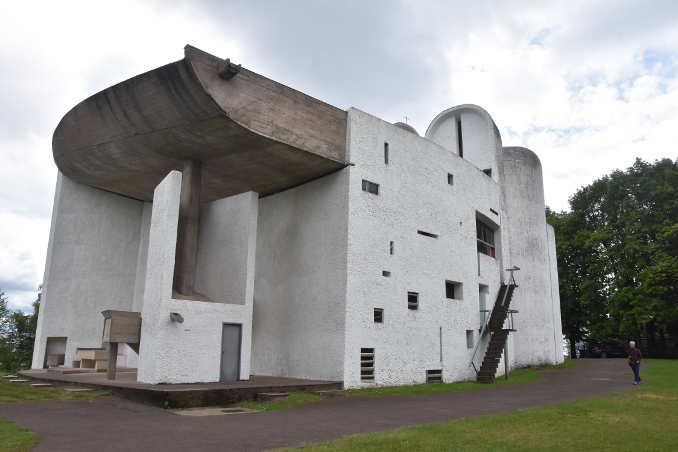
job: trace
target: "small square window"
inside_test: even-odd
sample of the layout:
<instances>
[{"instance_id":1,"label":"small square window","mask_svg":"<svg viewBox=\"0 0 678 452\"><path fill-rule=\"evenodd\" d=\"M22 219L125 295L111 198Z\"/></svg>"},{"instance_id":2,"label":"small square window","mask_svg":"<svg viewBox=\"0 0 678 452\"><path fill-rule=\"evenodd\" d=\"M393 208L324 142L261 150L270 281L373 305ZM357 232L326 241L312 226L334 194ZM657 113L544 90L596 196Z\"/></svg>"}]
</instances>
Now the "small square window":
<instances>
[{"instance_id":1,"label":"small square window","mask_svg":"<svg viewBox=\"0 0 678 452\"><path fill-rule=\"evenodd\" d=\"M470 349L474 348L474 331L472 330L466 330L466 338L467 348Z\"/></svg>"},{"instance_id":2,"label":"small square window","mask_svg":"<svg viewBox=\"0 0 678 452\"><path fill-rule=\"evenodd\" d=\"M381 308L374 308L374 322L377 323L383 323L384 319L384 310Z\"/></svg>"},{"instance_id":3,"label":"small square window","mask_svg":"<svg viewBox=\"0 0 678 452\"><path fill-rule=\"evenodd\" d=\"M419 293L415 292L408 292L408 309L413 310L418 310L419 297Z\"/></svg>"},{"instance_id":4,"label":"small square window","mask_svg":"<svg viewBox=\"0 0 678 452\"><path fill-rule=\"evenodd\" d=\"M483 171L487 176L492 177L492 169L490 168L486 169L483 170Z\"/></svg>"},{"instance_id":5,"label":"small square window","mask_svg":"<svg viewBox=\"0 0 678 452\"><path fill-rule=\"evenodd\" d=\"M379 184L366 180L362 179L362 190L372 194L378 195L379 193Z\"/></svg>"},{"instance_id":6,"label":"small square window","mask_svg":"<svg viewBox=\"0 0 678 452\"><path fill-rule=\"evenodd\" d=\"M390 277L391 276L391 272L389 271L382 271L382 276L386 277Z\"/></svg>"},{"instance_id":7,"label":"small square window","mask_svg":"<svg viewBox=\"0 0 678 452\"><path fill-rule=\"evenodd\" d=\"M445 292L446 298L450 299L461 300L463 297L462 287L462 283L447 280L445 283Z\"/></svg>"},{"instance_id":8,"label":"small square window","mask_svg":"<svg viewBox=\"0 0 678 452\"><path fill-rule=\"evenodd\" d=\"M453 174L448 173L447 176L447 182L449 185L453 185L454 183L454 178Z\"/></svg>"}]
</instances>

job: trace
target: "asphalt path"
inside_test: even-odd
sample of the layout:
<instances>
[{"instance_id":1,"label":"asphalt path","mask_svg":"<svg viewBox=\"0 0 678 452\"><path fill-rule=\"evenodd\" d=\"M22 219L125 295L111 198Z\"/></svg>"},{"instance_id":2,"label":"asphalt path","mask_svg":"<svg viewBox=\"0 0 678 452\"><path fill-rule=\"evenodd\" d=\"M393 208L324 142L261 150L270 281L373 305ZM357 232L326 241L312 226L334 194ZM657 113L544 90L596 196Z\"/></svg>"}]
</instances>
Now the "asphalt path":
<instances>
[{"instance_id":1,"label":"asphalt path","mask_svg":"<svg viewBox=\"0 0 678 452\"><path fill-rule=\"evenodd\" d=\"M112 397L104 397L87 400L0 403L0 416L36 432L42 440L33 450L54 452L65 451L149 451L254 451L330 440L349 435L503 412L574 400L631 389L632 378L624 373L628 368L624 359L584 359L574 368L542 371L543 377L532 382L485 388L461 392L429 393L404 395L336 397L279 411L197 417L177 415L169 411Z\"/></svg>"}]
</instances>

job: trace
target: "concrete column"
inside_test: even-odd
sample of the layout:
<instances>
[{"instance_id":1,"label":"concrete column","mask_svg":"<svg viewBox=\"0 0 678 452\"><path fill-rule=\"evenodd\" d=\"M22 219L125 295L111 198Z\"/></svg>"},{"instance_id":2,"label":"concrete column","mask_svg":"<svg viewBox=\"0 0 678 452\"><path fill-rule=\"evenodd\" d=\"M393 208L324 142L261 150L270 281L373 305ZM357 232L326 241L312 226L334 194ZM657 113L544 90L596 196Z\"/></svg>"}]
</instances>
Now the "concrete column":
<instances>
[{"instance_id":1,"label":"concrete column","mask_svg":"<svg viewBox=\"0 0 678 452\"><path fill-rule=\"evenodd\" d=\"M174 289L181 294L190 295L194 293L195 275L197 252L200 211L200 197L202 174L201 161L192 160L185 163L182 173L182 180L178 229L174 278Z\"/></svg>"},{"instance_id":2,"label":"concrete column","mask_svg":"<svg viewBox=\"0 0 678 452\"><path fill-rule=\"evenodd\" d=\"M108 354L107 375L107 379L112 380L116 380L117 363L118 347L118 343L113 342L108 344Z\"/></svg>"}]
</instances>

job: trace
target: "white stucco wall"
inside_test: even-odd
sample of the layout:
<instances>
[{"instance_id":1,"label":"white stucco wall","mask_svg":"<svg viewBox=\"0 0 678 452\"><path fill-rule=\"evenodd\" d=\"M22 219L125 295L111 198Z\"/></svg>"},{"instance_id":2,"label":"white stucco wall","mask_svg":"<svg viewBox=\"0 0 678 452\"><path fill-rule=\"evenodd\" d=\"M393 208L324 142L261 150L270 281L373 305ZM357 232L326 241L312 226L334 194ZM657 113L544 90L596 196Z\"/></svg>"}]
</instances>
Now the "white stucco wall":
<instances>
[{"instance_id":1,"label":"white stucco wall","mask_svg":"<svg viewBox=\"0 0 678 452\"><path fill-rule=\"evenodd\" d=\"M443 369L443 380L450 381L473 378L475 374L469 365L472 351L466 348L466 330L477 330L479 319L479 283L488 284L490 292L489 300L494 301L498 289L500 265L497 259L483 258L480 277L476 241L476 211L501 224L501 193L499 185L467 160L431 141L417 136L353 108L349 112L349 139L350 161L356 165L349 170L349 232L345 364L345 387L366 386L360 380L360 348L365 347L375 348L375 385L423 383L428 369ZM445 298L445 280L463 282L463 300L449 300ZM407 309L407 291L419 292L419 310L413 311ZM361 191L363 178L380 184L378 196ZM384 324L374 324L373 308L384 308ZM384 164L383 145L385 141L389 143L389 164ZM438 234L438 239L417 234L417 229ZM447 173L454 174L454 186L447 183ZM389 243L393 239L395 247L394 255L389 255ZM391 277L382 277L382 270L391 271ZM440 357L442 327L442 364Z\"/></svg>"},{"instance_id":2,"label":"white stucco wall","mask_svg":"<svg viewBox=\"0 0 678 452\"><path fill-rule=\"evenodd\" d=\"M549 267L549 281L551 297L551 313L553 320L553 333L554 361L557 363L563 362L565 358L562 343L562 324L559 291L559 285L557 261L555 233L553 226L547 223L547 238L548 242L547 246Z\"/></svg>"},{"instance_id":3,"label":"white stucco wall","mask_svg":"<svg viewBox=\"0 0 678 452\"><path fill-rule=\"evenodd\" d=\"M301 186L261 199L259 203L259 223L257 237L257 260L254 309L253 373L257 375L269 375L334 380L343 380L343 359L348 205L347 200L348 172L343 170Z\"/></svg>"},{"instance_id":4,"label":"white stucco wall","mask_svg":"<svg viewBox=\"0 0 678 452\"><path fill-rule=\"evenodd\" d=\"M100 311L108 309L131 310L136 277L143 204L144 203L76 183L59 173L57 183L43 287L43 295L40 311L32 367L43 368L46 337L67 336L65 365L70 366L75 358L76 348L102 347L103 318Z\"/></svg>"},{"instance_id":5,"label":"white stucco wall","mask_svg":"<svg viewBox=\"0 0 678 452\"><path fill-rule=\"evenodd\" d=\"M249 193L215 202L204 211L203 217L208 226L202 233L209 242L224 243L226 235L234 235L247 244L236 253L221 257L236 260L247 272L243 301L235 299L225 300L230 302L214 302L173 299L172 290L181 186L181 173L173 171L157 187L154 194L148 249L146 281L142 314L142 331L138 373L138 381L148 383L179 383L220 381L222 324L227 323L242 324L242 340L240 366L240 379L249 379L250 367L252 298L254 275L255 238L257 219L257 194ZM231 278L223 270L230 267L222 266L209 271L210 278ZM183 323L171 322L170 312L178 312L185 318ZM220 287L212 281L202 280L206 287ZM204 262L218 265L218 261L210 261L211 257L203 254ZM237 212L232 211L232 202L238 205ZM224 215L230 211L234 216Z\"/></svg>"},{"instance_id":6,"label":"white stucco wall","mask_svg":"<svg viewBox=\"0 0 678 452\"><path fill-rule=\"evenodd\" d=\"M251 192L241 194L203 204L201 208L200 227L196 267L196 291L208 297L211 301L238 304L243 304L252 299L255 255L247 252L256 248L256 221L258 194ZM241 258L247 256L246 261Z\"/></svg>"},{"instance_id":7,"label":"white stucco wall","mask_svg":"<svg viewBox=\"0 0 678 452\"><path fill-rule=\"evenodd\" d=\"M558 358L553 352L561 341L560 336L554 337L558 321L555 310L559 310L559 301L556 302L552 289L554 283L557 292L557 274L553 275L552 264L549 259L549 242L547 238L542 172L541 164L536 154L525 148L504 147L503 152L503 163L502 182L504 201L507 215L504 219L505 230L509 236L510 265L518 265L522 269L515 274L519 286L514 295L512 307L520 311L515 317L517 332L513 334L513 363L518 366L546 364L562 361L562 352Z\"/></svg>"}]
</instances>

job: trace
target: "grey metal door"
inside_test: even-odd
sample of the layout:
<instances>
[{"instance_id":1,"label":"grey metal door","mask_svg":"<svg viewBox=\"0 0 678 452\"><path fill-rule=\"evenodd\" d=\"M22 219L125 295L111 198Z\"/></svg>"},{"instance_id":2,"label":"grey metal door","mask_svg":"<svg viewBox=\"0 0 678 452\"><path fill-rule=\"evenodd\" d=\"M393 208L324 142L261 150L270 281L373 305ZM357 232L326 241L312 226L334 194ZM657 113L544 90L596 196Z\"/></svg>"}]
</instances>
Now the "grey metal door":
<instances>
[{"instance_id":1,"label":"grey metal door","mask_svg":"<svg viewBox=\"0 0 678 452\"><path fill-rule=\"evenodd\" d=\"M222 339L221 366L221 381L234 381L239 380L241 339L241 325L237 324L223 324Z\"/></svg>"}]
</instances>

